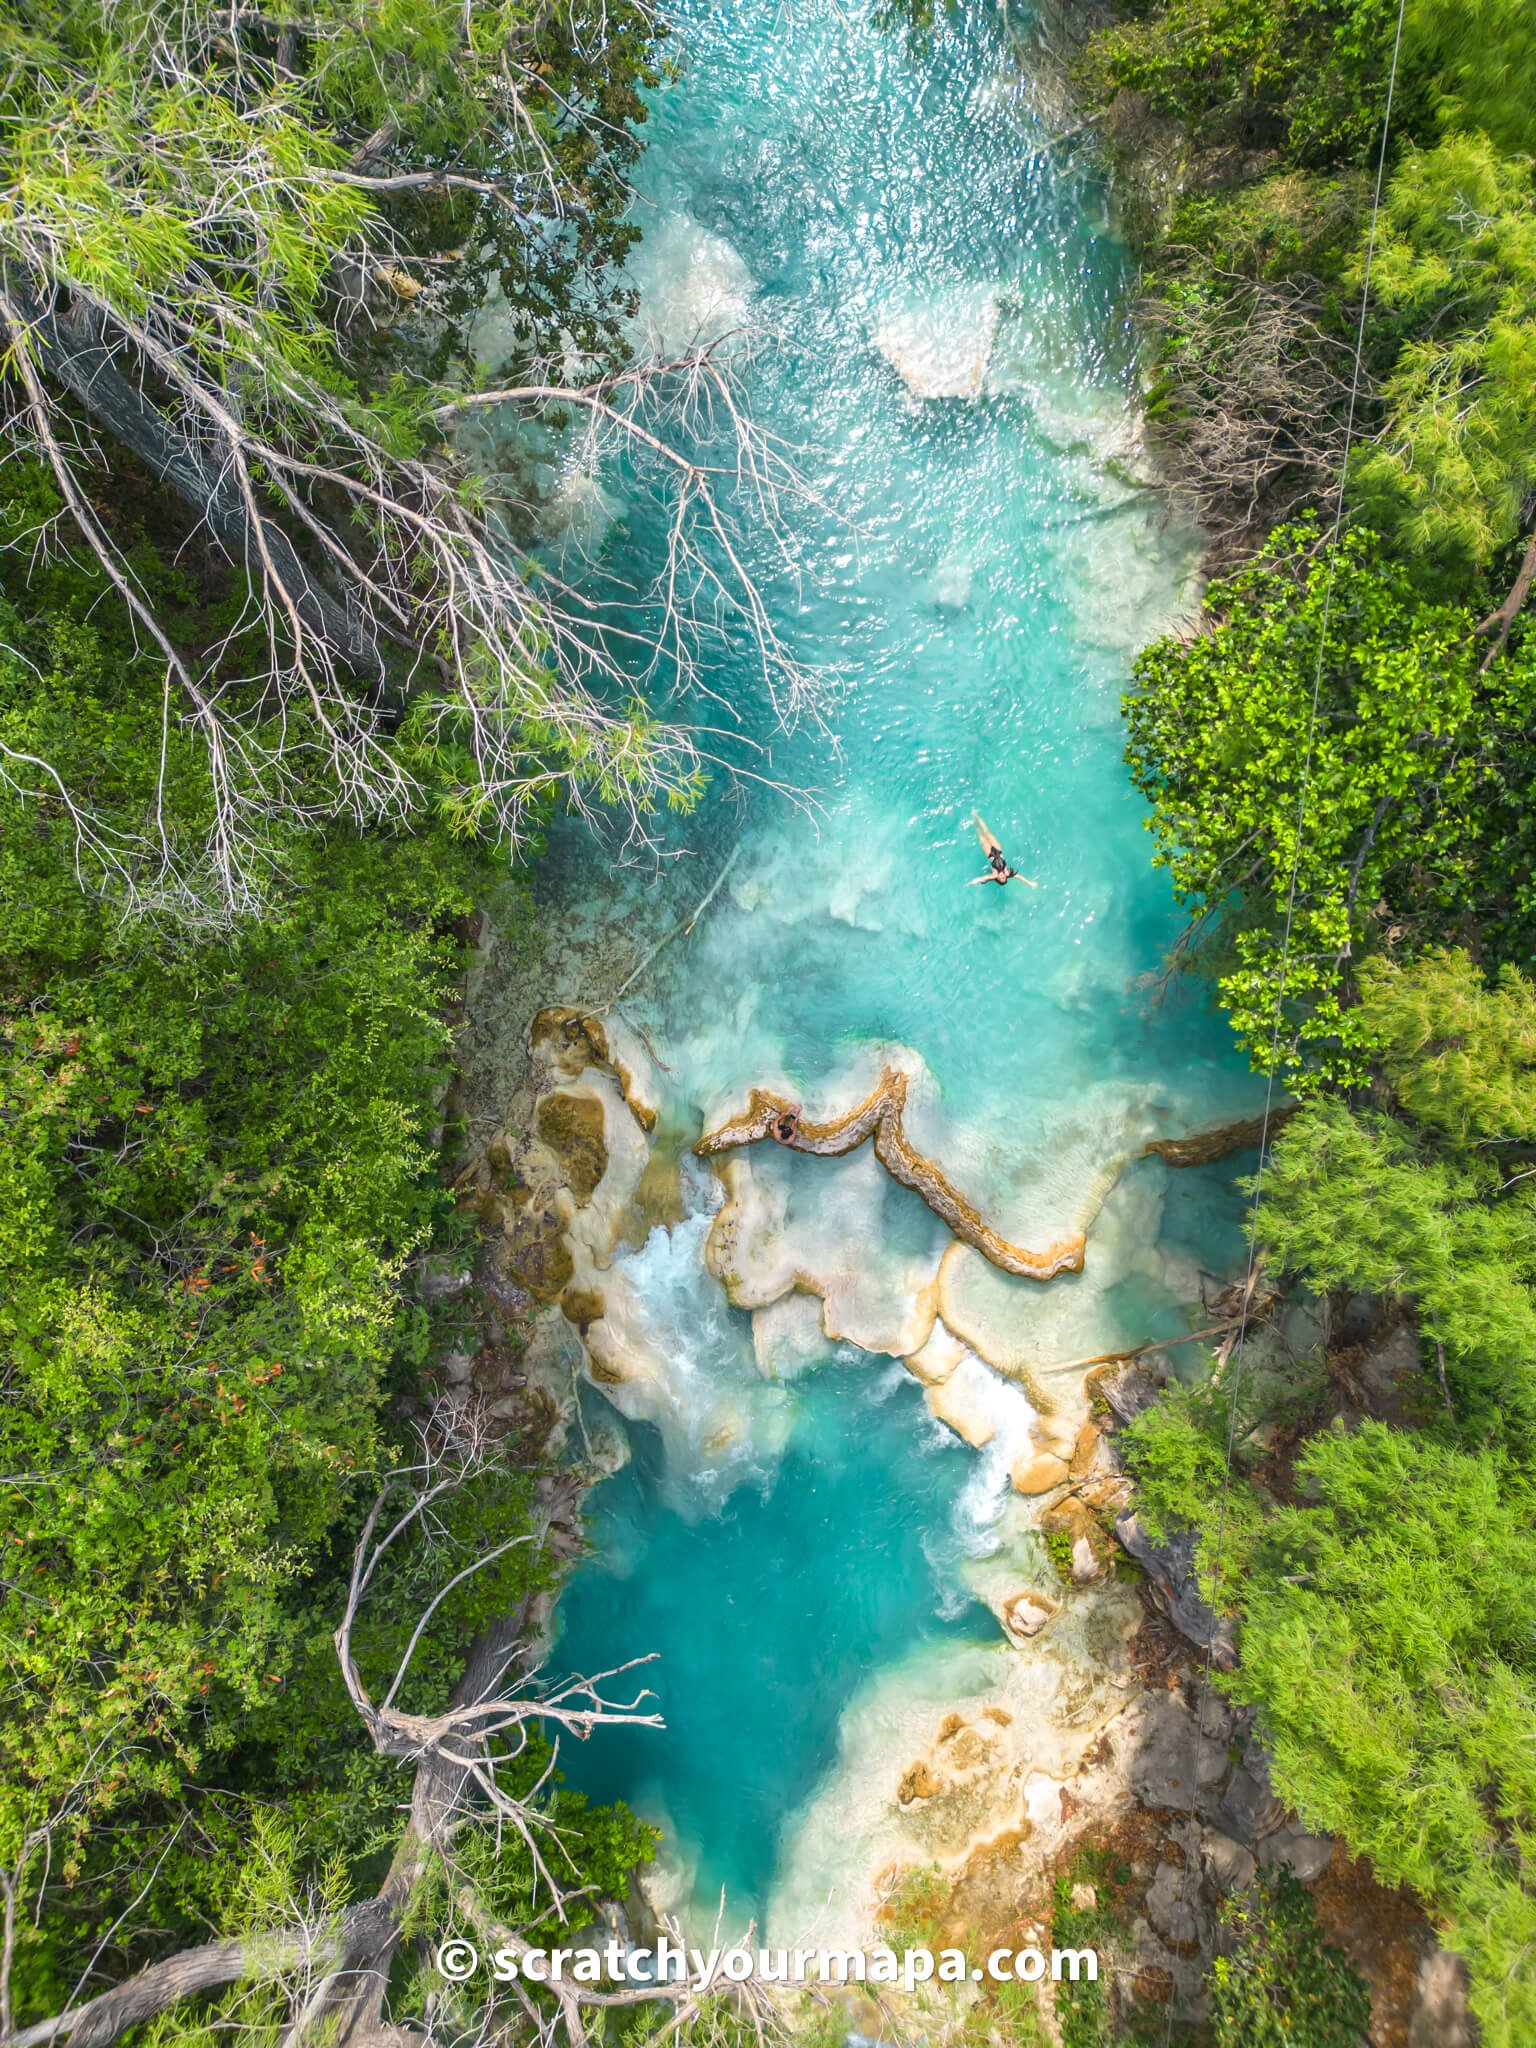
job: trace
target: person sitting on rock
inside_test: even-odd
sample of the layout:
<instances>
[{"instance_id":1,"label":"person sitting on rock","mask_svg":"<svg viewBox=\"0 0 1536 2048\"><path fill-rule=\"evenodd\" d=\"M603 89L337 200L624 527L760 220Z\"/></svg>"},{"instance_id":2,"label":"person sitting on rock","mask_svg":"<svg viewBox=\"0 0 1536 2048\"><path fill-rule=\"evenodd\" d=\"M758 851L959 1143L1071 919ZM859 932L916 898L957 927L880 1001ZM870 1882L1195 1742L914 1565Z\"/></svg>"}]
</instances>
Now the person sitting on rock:
<instances>
[{"instance_id":1,"label":"person sitting on rock","mask_svg":"<svg viewBox=\"0 0 1536 2048\"><path fill-rule=\"evenodd\" d=\"M785 1145L791 1145L799 1133L800 1109L797 1105L782 1110L774 1117L770 1125L770 1135L778 1142Z\"/></svg>"},{"instance_id":2,"label":"person sitting on rock","mask_svg":"<svg viewBox=\"0 0 1536 2048\"><path fill-rule=\"evenodd\" d=\"M1038 883L1009 866L998 842L978 814L973 812L973 818L982 847L988 858L988 872L981 876L972 878L968 886L991 883L1004 886L1013 879L1024 880L1028 886L1037 887Z\"/></svg>"}]
</instances>

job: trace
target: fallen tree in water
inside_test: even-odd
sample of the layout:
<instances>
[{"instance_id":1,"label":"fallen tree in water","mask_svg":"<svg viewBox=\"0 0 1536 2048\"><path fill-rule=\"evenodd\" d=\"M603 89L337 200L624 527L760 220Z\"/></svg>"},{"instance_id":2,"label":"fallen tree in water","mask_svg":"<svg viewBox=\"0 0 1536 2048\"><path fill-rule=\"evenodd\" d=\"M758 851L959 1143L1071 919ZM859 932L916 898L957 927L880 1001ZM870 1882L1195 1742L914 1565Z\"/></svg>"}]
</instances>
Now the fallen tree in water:
<instances>
[{"instance_id":1,"label":"fallen tree in water","mask_svg":"<svg viewBox=\"0 0 1536 2048\"><path fill-rule=\"evenodd\" d=\"M823 1157L846 1156L872 1137L875 1156L895 1181L915 1192L959 1240L975 1249L1002 1271L1044 1282L1063 1272L1081 1272L1084 1263L1084 1235L1077 1231L1037 1252L1014 1244L998 1235L932 1161L912 1147L902 1128L908 1077L895 1069L885 1068L874 1090L850 1112L826 1121L803 1119L790 1101L762 1089L752 1089L746 1114L705 1135L694 1148L704 1158L773 1137L787 1149ZM778 1137L773 1126L789 1118L793 1135Z\"/></svg>"}]
</instances>

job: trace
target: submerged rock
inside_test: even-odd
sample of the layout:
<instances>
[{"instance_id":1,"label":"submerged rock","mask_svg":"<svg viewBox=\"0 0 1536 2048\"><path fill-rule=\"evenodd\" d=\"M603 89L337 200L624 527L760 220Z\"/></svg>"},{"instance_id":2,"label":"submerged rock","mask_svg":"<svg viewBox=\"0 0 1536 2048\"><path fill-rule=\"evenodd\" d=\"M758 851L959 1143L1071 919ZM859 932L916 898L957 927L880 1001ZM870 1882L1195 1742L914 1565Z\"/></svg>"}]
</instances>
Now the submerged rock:
<instances>
[{"instance_id":1,"label":"submerged rock","mask_svg":"<svg viewBox=\"0 0 1536 2048\"><path fill-rule=\"evenodd\" d=\"M743 258L733 245L680 209L648 222L644 238L630 258L626 270L639 295L639 306L633 325L641 355L673 359L747 328L751 319L755 283Z\"/></svg>"},{"instance_id":2,"label":"submerged rock","mask_svg":"<svg viewBox=\"0 0 1536 2048\"><path fill-rule=\"evenodd\" d=\"M543 1097L534 1116L537 1135L554 1157L578 1207L590 1201L607 1169L608 1151L605 1133L606 1119L602 1101L591 1094L560 1090Z\"/></svg>"},{"instance_id":3,"label":"submerged rock","mask_svg":"<svg viewBox=\"0 0 1536 2048\"><path fill-rule=\"evenodd\" d=\"M872 334L874 347L896 372L912 396L920 400L975 399L985 390L997 335L1000 312L998 293L991 288L972 289L887 314Z\"/></svg>"},{"instance_id":4,"label":"submerged rock","mask_svg":"<svg viewBox=\"0 0 1536 2048\"><path fill-rule=\"evenodd\" d=\"M503 1225L507 1242L504 1257L505 1269L538 1299L549 1302L557 1301L575 1272L573 1258L566 1241L564 1220L555 1209L528 1207L507 1215Z\"/></svg>"},{"instance_id":5,"label":"submerged rock","mask_svg":"<svg viewBox=\"0 0 1536 2048\"><path fill-rule=\"evenodd\" d=\"M568 1286L561 1296L560 1304L563 1315L580 1330L601 1319L605 1312L605 1296L599 1288Z\"/></svg>"},{"instance_id":6,"label":"submerged rock","mask_svg":"<svg viewBox=\"0 0 1536 2048\"><path fill-rule=\"evenodd\" d=\"M558 1079L574 1080L592 1065L614 1076L628 1108L643 1131L652 1132L658 1120L659 1095L649 1061L632 1034L616 1020L606 1021L591 1011L583 1011L568 1005L551 1005L539 1011L529 1023L528 1050L535 1067Z\"/></svg>"}]
</instances>

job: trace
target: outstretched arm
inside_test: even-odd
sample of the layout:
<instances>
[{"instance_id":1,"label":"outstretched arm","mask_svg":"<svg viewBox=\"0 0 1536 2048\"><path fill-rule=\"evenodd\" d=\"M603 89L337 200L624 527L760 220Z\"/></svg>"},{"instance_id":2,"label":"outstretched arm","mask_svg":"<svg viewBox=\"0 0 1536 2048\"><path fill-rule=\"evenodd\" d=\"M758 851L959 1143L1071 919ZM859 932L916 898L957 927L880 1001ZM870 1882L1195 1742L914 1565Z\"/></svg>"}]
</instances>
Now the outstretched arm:
<instances>
[{"instance_id":1,"label":"outstretched arm","mask_svg":"<svg viewBox=\"0 0 1536 2048\"><path fill-rule=\"evenodd\" d=\"M997 883L1001 885L1002 879L998 874L989 869L986 873L972 878L968 881L967 886L975 886L988 883Z\"/></svg>"}]
</instances>

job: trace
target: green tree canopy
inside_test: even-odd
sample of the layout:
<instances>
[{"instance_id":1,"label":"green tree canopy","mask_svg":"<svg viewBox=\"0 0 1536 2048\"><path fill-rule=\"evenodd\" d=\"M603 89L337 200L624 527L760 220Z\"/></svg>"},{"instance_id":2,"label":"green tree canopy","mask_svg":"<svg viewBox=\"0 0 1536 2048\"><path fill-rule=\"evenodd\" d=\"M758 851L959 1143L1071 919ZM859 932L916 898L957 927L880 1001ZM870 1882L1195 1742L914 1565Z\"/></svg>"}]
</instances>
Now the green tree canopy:
<instances>
[{"instance_id":1,"label":"green tree canopy","mask_svg":"<svg viewBox=\"0 0 1536 2048\"><path fill-rule=\"evenodd\" d=\"M1283 963L1285 992L1278 1071L1296 1081L1312 1070L1348 1079L1361 1076L1371 1042L1368 1012L1352 1005L1348 983L1354 957L1381 943L1413 944L1452 934L1468 914L1510 952L1528 952L1534 932L1526 847L1526 728L1536 703L1536 675L1528 648L1486 670L1470 613L1417 596L1409 573L1366 531L1346 532L1331 555L1309 525L1281 531L1253 565L1209 588L1207 628L1190 641L1163 640L1140 656L1127 710L1131 772L1153 807L1149 825L1181 899L1195 905L1225 1008L1254 1060L1267 1063Z\"/></svg>"},{"instance_id":2,"label":"green tree canopy","mask_svg":"<svg viewBox=\"0 0 1536 2048\"><path fill-rule=\"evenodd\" d=\"M1536 385L1536 187L1530 158L1503 156L1485 134L1451 136L1432 149L1410 151L1394 173L1385 196L1372 287L1406 339L1380 391L1387 418L1379 437L1361 451L1353 476L1368 517L1391 522L1407 552L1439 564L1459 583L1525 532L1536 478L1536 429L1531 412Z\"/></svg>"}]
</instances>

